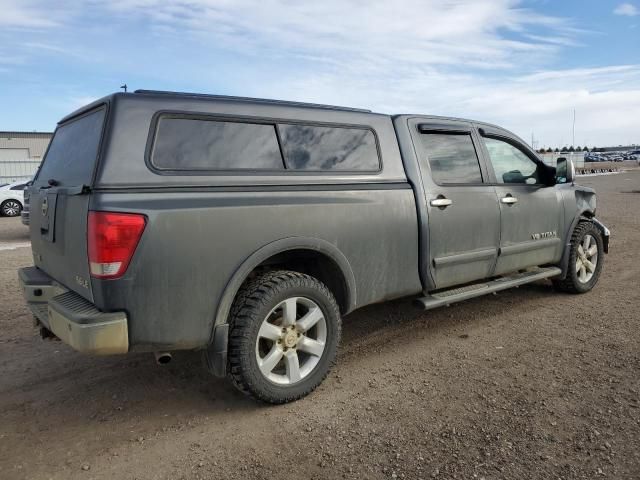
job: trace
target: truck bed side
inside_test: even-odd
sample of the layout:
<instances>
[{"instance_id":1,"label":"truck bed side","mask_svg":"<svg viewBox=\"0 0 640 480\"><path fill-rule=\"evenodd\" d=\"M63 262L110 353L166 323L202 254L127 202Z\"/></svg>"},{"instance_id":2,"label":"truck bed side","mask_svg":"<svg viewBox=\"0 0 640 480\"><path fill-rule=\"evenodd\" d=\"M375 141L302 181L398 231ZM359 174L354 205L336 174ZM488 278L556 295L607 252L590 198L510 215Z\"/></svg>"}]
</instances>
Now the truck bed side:
<instances>
[{"instance_id":1,"label":"truck bed side","mask_svg":"<svg viewBox=\"0 0 640 480\"><path fill-rule=\"evenodd\" d=\"M158 101L152 98L124 98L115 103L111 134L91 198L90 210L121 211L143 213L148 217L147 227L125 276L117 281L91 280L95 305L102 310L126 310L130 317L130 340L133 349L194 348L206 345L210 337L218 305L232 276L253 253L270 244L289 238L301 238L301 248L314 249L312 238L329 243L346 259L355 281L352 303L346 311L368 304L419 293L421 288L418 272L418 225L414 193L405 176L391 119L387 116L352 112L312 112L285 107L234 105L230 102L196 102L183 99L162 103L162 109L172 111L196 111L221 115L248 115L287 119L291 118L332 123L369 125L375 131L383 164L382 172L371 174L299 174L288 172L276 175L159 175L147 167L144 161L154 114L158 111Z\"/></svg>"}]
</instances>

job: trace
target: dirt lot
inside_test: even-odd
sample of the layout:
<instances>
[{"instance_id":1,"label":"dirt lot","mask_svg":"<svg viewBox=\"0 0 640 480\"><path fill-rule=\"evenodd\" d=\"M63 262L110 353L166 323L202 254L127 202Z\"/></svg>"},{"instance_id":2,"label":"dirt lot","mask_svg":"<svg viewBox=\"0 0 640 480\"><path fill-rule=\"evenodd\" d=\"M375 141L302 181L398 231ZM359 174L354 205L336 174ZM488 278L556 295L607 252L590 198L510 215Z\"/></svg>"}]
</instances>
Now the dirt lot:
<instances>
[{"instance_id":1,"label":"dirt lot","mask_svg":"<svg viewBox=\"0 0 640 480\"><path fill-rule=\"evenodd\" d=\"M555 293L546 282L424 313L404 301L369 307L347 317L338 365L317 392L294 404L276 407L256 403L236 392L228 382L210 377L201 368L198 354L178 353L167 367L156 366L151 355L104 358L82 356L60 343L40 340L18 291L15 269L31 263L30 250L22 246L29 238L18 220L0 218L0 478L13 479L281 478L418 478L499 479L640 478L640 263L636 260L640 241L640 171L581 179L580 183L598 188L600 218L613 230L613 241L600 282L594 291L581 297Z\"/></svg>"}]
</instances>

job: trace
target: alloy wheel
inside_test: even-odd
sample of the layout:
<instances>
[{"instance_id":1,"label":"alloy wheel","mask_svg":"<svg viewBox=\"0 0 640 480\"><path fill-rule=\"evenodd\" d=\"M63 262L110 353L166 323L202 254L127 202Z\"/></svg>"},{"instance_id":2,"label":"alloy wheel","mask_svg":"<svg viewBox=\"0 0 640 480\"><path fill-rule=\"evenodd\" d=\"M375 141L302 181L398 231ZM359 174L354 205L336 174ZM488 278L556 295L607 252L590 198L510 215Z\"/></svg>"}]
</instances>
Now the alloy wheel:
<instances>
[{"instance_id":1,"label":"alloy wheel","mask_svg":"<svg viewBox=\"0 0 640 480\"><path fill-rule=\"evenodd\" d=\"M266 316L260 327L256 344L256 357L259 369L266 379L278 385L291 385L299 382L310 375L320 360L325 350L327 335L327 323L321 308L313 301L304 297L291 297L282 301Z\"/></svg>"},{"instance_id":2,"label":"alloy wheel","mask_svg":"<svg viewBox=\"0 0 640 480\"><path fill-rule=\"evenodd\" d=\"M10 200L6 202L5 202L2 208L2 213L7 216L17 216L20 212L21 207L19 203L15 201L11 200Z\"/></svg>"},{"instance_id":3,"label":"alloy wheel","mask_svg":"<svg viewBox=\"0 0 640 480\"><path fill-rule=\"evenodd\" d=\"M586 234L578 246L575 266L578 279L581 283L585 283L589 282L595 273L598 259L598 250L595 238L591 234Z\"/></svg>"}]
</instances>

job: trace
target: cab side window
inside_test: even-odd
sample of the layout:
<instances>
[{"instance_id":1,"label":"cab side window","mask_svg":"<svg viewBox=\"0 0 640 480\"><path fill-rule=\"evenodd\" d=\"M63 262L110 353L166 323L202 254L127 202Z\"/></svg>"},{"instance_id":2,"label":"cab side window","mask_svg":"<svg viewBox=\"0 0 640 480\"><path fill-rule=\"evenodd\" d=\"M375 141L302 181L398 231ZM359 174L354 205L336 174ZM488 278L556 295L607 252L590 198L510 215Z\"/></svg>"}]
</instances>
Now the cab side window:
<instances>
[{"instance_id":1,"label":"cab side window","mask_svg":"<svg viewBox=\"0 0 640 480\"><path fill-rule=\"evenodd\" d=\"M498 183L511 184L517 183L524 184L537 184L541 183L539 176L537 163L532 160L528 155L518 148L500 139L485 137L483 139L489 155Z\"/></svg>"},{"instance_id":2,"label":"cab side window","mask_svg":"<svg viewBox=\"0 0 640 480\"><path fill-rule=\"evenodd\" d=\"M425 148L433 180L438 184L474 184L483 182L477 154L470 134L466 133L422 133L421 137Z\"/></svg>"}]
</instances>

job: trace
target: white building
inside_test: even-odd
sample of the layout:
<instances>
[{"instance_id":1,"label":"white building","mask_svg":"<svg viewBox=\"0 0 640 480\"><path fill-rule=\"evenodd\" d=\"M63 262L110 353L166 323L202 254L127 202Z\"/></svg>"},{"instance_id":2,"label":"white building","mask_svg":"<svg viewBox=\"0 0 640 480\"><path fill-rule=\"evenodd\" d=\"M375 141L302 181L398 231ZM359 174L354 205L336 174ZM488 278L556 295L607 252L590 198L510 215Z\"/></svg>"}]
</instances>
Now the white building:
<instances>
[{"instance_id":1,"label":"white building","mask_svg":"<svg viewBox=\"0 0 640 480\"><path fill-rule=\"evenodd\" d=\"M0 184L9 183L15 181L30 179L35 173L38 168L53 134L45 132L12 132L0 131Z\"/></svg>"}]
</instances>

